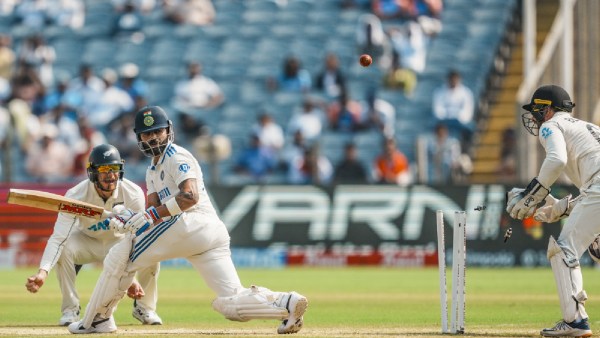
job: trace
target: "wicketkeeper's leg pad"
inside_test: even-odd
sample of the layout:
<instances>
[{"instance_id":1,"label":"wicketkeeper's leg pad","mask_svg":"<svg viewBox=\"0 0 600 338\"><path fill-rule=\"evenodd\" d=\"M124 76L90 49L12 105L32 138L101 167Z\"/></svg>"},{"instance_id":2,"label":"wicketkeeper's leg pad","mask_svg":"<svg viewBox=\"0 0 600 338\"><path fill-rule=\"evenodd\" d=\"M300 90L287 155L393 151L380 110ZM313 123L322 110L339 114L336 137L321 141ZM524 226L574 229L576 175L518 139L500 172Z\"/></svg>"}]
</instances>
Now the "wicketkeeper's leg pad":
<instances>
[{"instance_id":1,"label":"wicketkeeper's leg pad","mask_svg":"<svg viewBox=\"0 0 600 338\"><path fill-rule=\"evenodd\" d=\"M132 238L131 239L128 235L111 248L104 260L103 270L99 278L89 301L82 323L85 328L89 328L97 314L104 318L110 317L113 313L118 303L123 297L134 278L136 272L127 272L126 269L129 261L129 257L132 247Z\"/></svg>"},{"instance_id":2,"label":"wicketkeeper's leg pad","mask_svg":"<svg viewBox=\"0 0 600 338\"><path fill-rule=\"evenodd\" d=\"M273 319L282 320L288 317L289 313L284 304L280 304L284 294L279 292L274 292L264 287L252 286L248 289L244 289L232 296L216 298L212 303L213 309L221 313L228 319L234 321L247 321L251 319Z\"/></svg>"},{"instance_id":3,"label":"wicketkeeper's leg pad","mask_svg":"<svg viewBox=\"0 0 600 338\"><path fill-rule=\"evenodd\" d=\"M587 299L587 295L583 288L583 280L581 271L579 261L576 257L568 257L553 237L551 236L549 242L547 256L550 262L555 279L562 313L565 321L569 323L579 319L589 318L588 317L584 307L584 304Z\"/></svg>"}]
</instances>

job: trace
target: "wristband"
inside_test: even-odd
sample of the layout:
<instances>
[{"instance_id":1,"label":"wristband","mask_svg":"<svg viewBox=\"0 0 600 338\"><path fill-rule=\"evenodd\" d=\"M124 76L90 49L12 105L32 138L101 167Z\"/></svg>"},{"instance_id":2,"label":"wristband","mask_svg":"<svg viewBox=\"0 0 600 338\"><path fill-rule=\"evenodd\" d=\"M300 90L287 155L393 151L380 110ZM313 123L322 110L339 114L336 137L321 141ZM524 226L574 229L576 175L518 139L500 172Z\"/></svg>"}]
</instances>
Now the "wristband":
<instances>
[{"instance_id":1,"label":"wristband","mask_svg":"<svg viewBox=\"0 0 600 338\"><path fill-rule=\"evenodd\" d=\"M146 210L146 213L151 217L152 221L156 221L160 219L160 217L155 207L152 206Z\"/></svg>"},{"instance_id":2,"label":"wristband","mask_svg":"<svg viewBox=\"0 0 600 338\"><path fill-rule=\"evenodd\" d=\"M183 212L179 206L177 202L175 197L174 197L167 201L165 205L172 217L182 213Z\"/></svg>"}]
</instances>

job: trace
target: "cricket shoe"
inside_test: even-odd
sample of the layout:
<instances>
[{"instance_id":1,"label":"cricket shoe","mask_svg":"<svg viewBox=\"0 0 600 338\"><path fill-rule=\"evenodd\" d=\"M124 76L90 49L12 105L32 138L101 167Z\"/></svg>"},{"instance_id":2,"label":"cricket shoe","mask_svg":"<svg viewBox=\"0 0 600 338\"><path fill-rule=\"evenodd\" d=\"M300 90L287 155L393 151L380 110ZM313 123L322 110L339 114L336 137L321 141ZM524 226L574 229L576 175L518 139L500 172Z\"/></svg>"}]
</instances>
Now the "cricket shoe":
<instances>
[{"instance_id":1,"label":"cricket shoe","mask_svg":"<svg viewBox=\"0 0 600 338\"><path fill-rule=\"evenodd\" d=\"M69 332L73 334L79 334L102 333L111 333L117 331L117 327L114 320L113 316L106 318L99 318L98 314L89 328L84 328L82 321L71 323L68 327Z\"/></svg>"},{"instance_id":2,"label":"cricket shoe","mask_svg":"<svg viewBox=\"0 0 600 338\"><path fill-rule=\"evenodd\" d=\"M570 323L568 323L563 320L557 322L555 326L551 328L545 328L540 332L541 336L548 337L588 337L592 336L592 332L588 323L588 319L587 318L577 322L574 321Z\"/></svg>"},{"instance_id":3,"label":"cricket shoe","mask_svg":"<svg viewBox=\"0 0 600 338\"><path fill-rule=\"evenodd\" d=\"M143 325L162 325L162 321L155 311L147 310L141 306L134 302L134 307L132 313L133 317L140 321Z\"/></svg>"},{"instance_id":4,"label":"cricket shoe","mask_svg":"<svg viewBox=\"0 0 600 338\"><path fill-rule=\"evenodd\" d=\"M75 322L79 321L80 317L80 308L78 307L79 308L64 311L61 318L60 317L59 324L61 326L67 326L72 323Z\"/></svg>"},{"instance_id":5,"label":"cricket shoe","mask_svg":"<svg viewBox=\"0 0 600 338\"><path fill-rule=\"evenodd\" d=\"M287 299L283 299L282 305L284 304L289 313L288 318L284 319L277 329L278 334L290 334L298 332L303 326L303 315L307 309L308 303L307 298L295 292L291 292L287 295Z\"/></svg>"}]
</instances>

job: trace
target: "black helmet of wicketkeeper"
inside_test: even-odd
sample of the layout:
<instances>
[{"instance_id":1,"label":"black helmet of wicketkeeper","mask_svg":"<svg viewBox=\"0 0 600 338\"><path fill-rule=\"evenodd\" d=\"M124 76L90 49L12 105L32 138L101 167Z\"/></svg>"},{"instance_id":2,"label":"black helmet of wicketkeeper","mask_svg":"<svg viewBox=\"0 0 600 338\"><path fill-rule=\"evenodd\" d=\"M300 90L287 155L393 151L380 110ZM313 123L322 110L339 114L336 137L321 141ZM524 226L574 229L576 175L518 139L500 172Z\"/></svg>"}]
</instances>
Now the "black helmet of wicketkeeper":
<instances>
[{"instance_id":1,"label":"black helmet of wicketkeeper","mask_svg":"<svg viewBox=\"0 0 600 338\"><path fill-rule=\"evenodd\" d=\"M124 161L121 157L117 148L109 144L102 144L93 148L89 156L87 166L87 174L90 181L97 185L98 182L99 166L103 171L105 166L108 166L107 170L119 173L119 180L123 179L124 169Z\"/></svg>"},{"instance_id":2,"label":"black helmet of wicketkeeper","mask_svg":"<svg viewBox=\"0 0 600 338\"><path fill-rule=\"evenodd\" d=\"M556 111L571 112L575 105L571 100L570 96L562 87L555 85L544 85L537 89L532 96L530 103L522 106L527 112L522 115L522 122L527 131L537 137L539 128L544 121L549 107L551 107Z\"/></svg>"},{"instance_id":3,"label":"black helmet of wicketkeeper","mask_svg":"<svg viewBox=\"0 0 600 338\"><path fill-rule=\"evenodd\" d=\"M148 157L153 157L161 155L170 143L172 143L174 139L174 133L171 120L169 120L165 111L160 106L145 106L136 112L134 127L134 132L135 132L140 150ZM167 132L167 138L163 140L159 140L155 138L146 141L142 141L141 134L161 129L165 128Z\"/></svg>"}]
</instances>

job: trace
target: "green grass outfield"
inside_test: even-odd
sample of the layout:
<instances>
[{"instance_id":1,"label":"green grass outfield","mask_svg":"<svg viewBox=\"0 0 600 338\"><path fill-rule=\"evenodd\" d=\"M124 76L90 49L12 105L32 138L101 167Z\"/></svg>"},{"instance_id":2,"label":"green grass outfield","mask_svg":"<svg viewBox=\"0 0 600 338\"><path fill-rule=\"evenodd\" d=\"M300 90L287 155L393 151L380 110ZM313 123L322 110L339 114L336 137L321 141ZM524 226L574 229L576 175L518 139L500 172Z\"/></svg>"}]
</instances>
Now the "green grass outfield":
<instances>
[{"instance_id":1,"label":"green grass outfield","mask_svg":"<svg viewBox=\"0 0 600 338\"><path fill-rule=\"evenodd\" d=\"M418 269L406 268L291 268L268 270L240 269L239 274L245 285L252 283L280 291L296 290L309 298L309 307L305 315L305 328L295 336L302 337L401 337L406 336L429 337L440 336L440 306L437 268ZM493 269L467 268L466 337L538 337L540 329L551 325L561 317L552 273L549 267L534 269ZM158 311L165 324L161 326L141 326L131 315L132 300L127 298L122 301L115 315L120 335L163 337L252 337L276 336L276 321L256 320L244 323L229 322L209 306L214 296L194 269L162 269L159 281L159 298ZM55 275L51 274L39 294L29 294L24 288L25 278L33 273L34 269L0 270L0 336L54 337L68 335L66 328L55 326L60 316L60 294ZM600 333L600 269L583 268L585 288L590 298L586 304L593 330ZM83 305L87 303L99 271L95 269L83 269L76 282Z\"/></svg>"}]
</instances>

